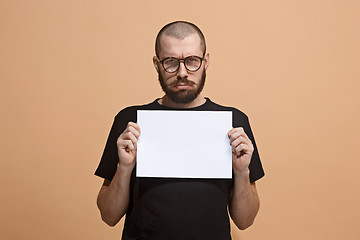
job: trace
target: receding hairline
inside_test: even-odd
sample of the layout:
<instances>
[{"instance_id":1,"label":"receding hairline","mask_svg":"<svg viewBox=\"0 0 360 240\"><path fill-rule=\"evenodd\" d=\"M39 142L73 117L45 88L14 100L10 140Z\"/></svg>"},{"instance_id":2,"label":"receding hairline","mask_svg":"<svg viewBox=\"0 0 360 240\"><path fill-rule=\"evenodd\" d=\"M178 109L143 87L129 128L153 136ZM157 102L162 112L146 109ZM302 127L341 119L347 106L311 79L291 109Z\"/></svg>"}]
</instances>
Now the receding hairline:
<instances>
[{"instance_id":1,"label":"receding hairline","mask_svg":"<svg viewBox=\"0 0 360 240\"><path fill-rule=\"evenodd\" d=\"M197 34L200 38L200 44L204 55L206 51L206 45L204 36L200 29L194 24L189 22L181 21L175 21L164 26L159 32L156 38L155 48L156 56L160 57L159 56L159 54L161 46L160 41L163 35L175 38L179 40L182 40L189 36L193 34Z\"/></svg>"}]
</instances>

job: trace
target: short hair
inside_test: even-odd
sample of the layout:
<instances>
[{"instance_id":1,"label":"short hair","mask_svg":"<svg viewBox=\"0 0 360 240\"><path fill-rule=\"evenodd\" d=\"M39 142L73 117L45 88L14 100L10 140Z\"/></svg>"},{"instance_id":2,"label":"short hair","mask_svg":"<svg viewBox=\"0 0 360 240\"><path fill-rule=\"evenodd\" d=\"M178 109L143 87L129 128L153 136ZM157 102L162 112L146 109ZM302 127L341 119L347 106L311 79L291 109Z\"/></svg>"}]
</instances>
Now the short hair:
<instances>
[{"instance_id":1,"label":"short hair","mask_svg":"<svg viewBox=\"0 0 360 240\"><path fill-rule=\"evenodd\" d=\"M189 22L183 21L176 21L168 24L163 27L159 32L156 38L155 47L155 52L157 57L159 57L160 48L161 48L160 44L160 40L163 34L164 35L169 36L181 40L187 37L192 34L197 33L200 38L201 42L201 47L203 51L203 55L205 55L206 51L206 45L205 38L203 34L199 28L194 24Z\"/></svg>"}]
</instances>

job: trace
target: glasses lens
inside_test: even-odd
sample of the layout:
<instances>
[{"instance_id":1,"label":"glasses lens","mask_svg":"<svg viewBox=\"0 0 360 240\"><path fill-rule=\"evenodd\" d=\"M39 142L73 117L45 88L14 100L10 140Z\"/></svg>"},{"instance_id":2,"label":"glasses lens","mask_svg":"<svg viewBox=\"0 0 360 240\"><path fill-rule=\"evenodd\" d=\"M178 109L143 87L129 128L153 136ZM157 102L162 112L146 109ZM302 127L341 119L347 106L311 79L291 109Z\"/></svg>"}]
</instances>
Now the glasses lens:
<instances>
[{"instance_id":1,"label":"glasses lens","mask_svg":"<svg viewBox=\"0 0 360 240\"><path fill-rule=\"evenodd\" d=\"M188 70L191 71L196 71L200 68L201 64L201 62L202 62L200 57L194 56L190 56L186 58L185 59L185 64Z\"/></svg>"},{"instance_id":2,"label":"glasses lens","mask_svg":"<svg viewBox=\"0 0 360 240\"><path fill-rule=\"evenodd\" d=\"M179 60L175 58L169 58L165 60L164 59L163 65L164 69L168 72L173 72L177 71L179 63Z\"/></svg>"}]
</instances>

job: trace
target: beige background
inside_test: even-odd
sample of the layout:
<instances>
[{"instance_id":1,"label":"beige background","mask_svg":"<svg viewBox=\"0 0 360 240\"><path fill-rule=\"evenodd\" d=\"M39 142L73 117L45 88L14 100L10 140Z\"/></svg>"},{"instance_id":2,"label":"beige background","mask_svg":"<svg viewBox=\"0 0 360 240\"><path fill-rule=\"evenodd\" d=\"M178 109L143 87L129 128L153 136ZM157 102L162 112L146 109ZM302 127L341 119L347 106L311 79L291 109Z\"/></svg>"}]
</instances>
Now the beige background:
<instances>
[{"instance_id":1,"label":"beige background","mask_svg":"<svg viewBox=\"0 0 360 240\"><path fill-rule=\"evenodd\" d=\"M233 238L246 240L265 239L328 239L359 239L360 198L358 173L359 169L360 99L357 93L360 86L360 13L360 1L352 0L198 1L97 1L1 0L0 4L1 158L0 239L120 239L122 224L110 229L101 220L95 202L102 180L93 174L101 156L113 118L119 110L129 105L147 103L162 95L152 63L155 36L163 25L174 20L187 20L196 23L205 33L211 58L204 94L216 102L237 107L249 115L267 176L257 183L262 205L255 223L250 229L241 232L233 228Z\"/></svg>"}]
</instances>

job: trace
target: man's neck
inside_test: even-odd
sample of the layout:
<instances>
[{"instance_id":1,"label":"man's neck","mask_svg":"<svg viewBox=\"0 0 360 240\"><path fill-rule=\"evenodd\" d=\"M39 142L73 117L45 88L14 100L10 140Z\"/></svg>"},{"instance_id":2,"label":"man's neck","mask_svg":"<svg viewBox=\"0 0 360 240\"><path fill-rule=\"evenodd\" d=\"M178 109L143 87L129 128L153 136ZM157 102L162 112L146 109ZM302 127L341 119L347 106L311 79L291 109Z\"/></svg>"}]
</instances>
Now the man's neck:
<instances>
[{"instance_id":1,"label":"man's neck","mask_svg":"<svg viewBox=\"0 0 360 240\"><path fill-rule=\"evenodd\" d=\"M184 109L188 108L192 108L200 106L206 102L206 99L201 95L200 95L190 103L176 103L174 102L165 95L160 99L158 100L159 104L167 107L176 108L184 108Z\"/></svg>"}]
</instances>

